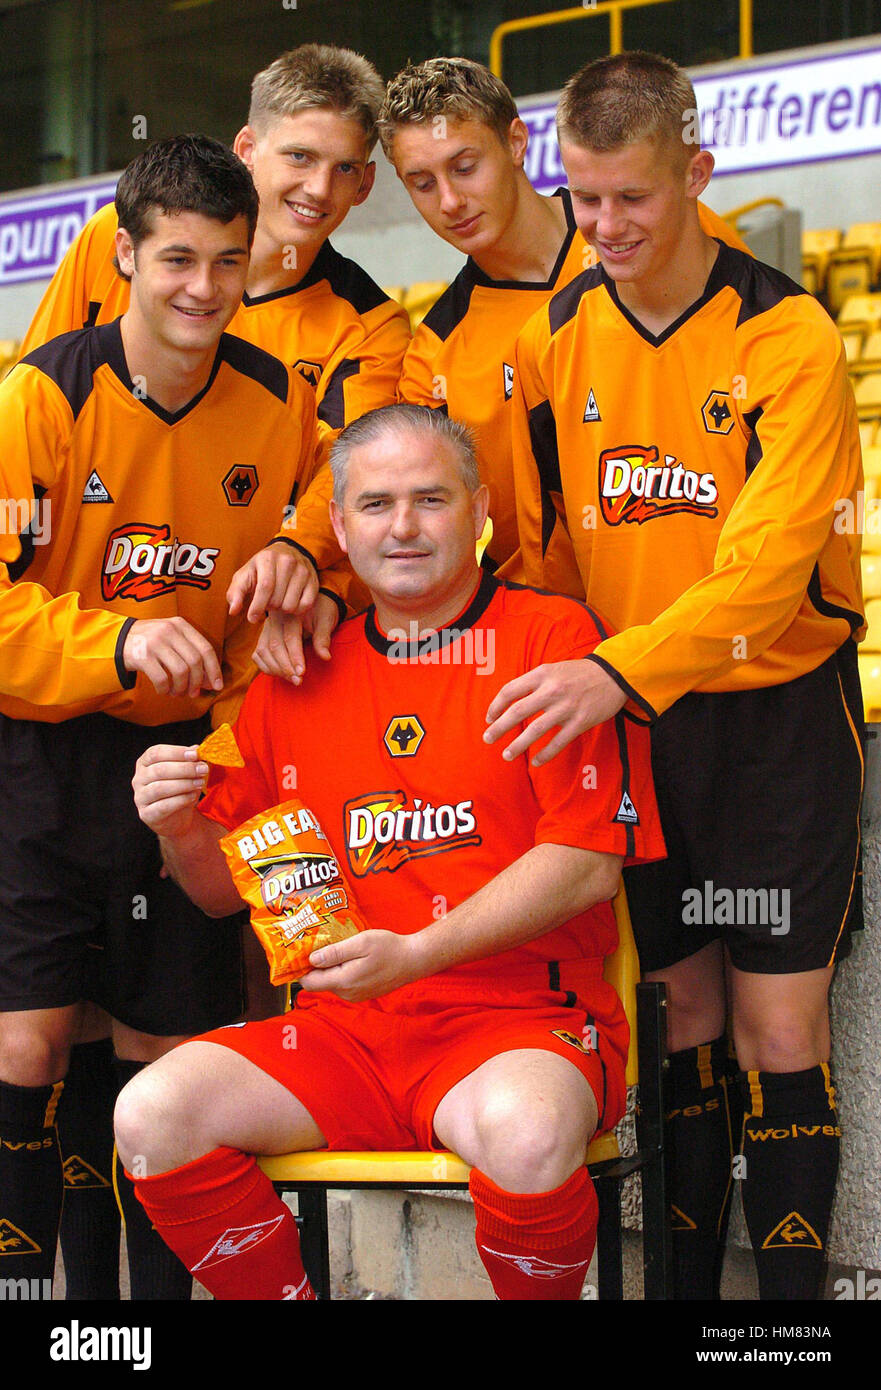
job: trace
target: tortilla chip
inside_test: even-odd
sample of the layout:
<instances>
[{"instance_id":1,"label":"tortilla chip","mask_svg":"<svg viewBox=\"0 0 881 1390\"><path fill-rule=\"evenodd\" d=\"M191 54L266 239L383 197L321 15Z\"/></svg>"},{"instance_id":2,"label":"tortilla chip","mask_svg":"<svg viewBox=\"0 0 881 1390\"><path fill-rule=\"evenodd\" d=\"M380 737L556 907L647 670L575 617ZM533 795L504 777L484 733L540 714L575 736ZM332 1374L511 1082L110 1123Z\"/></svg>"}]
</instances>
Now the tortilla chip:
<instances>
[{"instance_id":1,"label":"tortilla chip","mask_svg":"<svg viewBox=\"0 0 881 1390\"><path fill-rule=\"evenodd\" d=\"M197 749L199 758L216 765L232 767L245 767L245 762L238 748L232 728L228 723L224 723L205 738Z\"/></svg>"}]
</instances>

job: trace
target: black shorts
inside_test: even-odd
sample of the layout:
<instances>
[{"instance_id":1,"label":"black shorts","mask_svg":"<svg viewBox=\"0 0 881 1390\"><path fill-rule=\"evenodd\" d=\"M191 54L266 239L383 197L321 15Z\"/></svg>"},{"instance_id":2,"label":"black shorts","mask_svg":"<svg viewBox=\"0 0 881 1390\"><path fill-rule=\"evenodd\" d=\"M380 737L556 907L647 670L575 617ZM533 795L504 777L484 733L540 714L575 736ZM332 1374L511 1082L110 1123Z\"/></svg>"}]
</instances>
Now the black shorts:
<instances>
[{"instance_id":1,"label":"black shorts","mask_svg":"<svg viewBox=\"0 0 881 1390\"><path fill-rule=\"evenodd\" d=\"M218 921L204 916L170 878L162 878L158 838L138 818L131 783L137 757L153 743L191 744L202 740L208 719L147 728L96 713L55 724L0 718L0 1011L61 1007L87 998L104 1007L112 1017L137 1030L162 1036L197 1033L237 1019L243 1008L242 912Z\"/></svg>"},{"instance_id":2,"label":"black shorts","mask_svg":"<svg viewBox=\"0 0 881 1390\"><path fill-rule=\"evenodd\" d=\"M850 640L815 671L779 686L740 692L686 695L663 714L652 729L652 763L668 860L624 870L625 886L643 973L663 969L689 957L713 940L724 940L736 969L763 974L789 974L825 967L849 954L851 932L863 926L859 820L863 775L864 726L855 644Z\"/></svg>"}]
</instances>

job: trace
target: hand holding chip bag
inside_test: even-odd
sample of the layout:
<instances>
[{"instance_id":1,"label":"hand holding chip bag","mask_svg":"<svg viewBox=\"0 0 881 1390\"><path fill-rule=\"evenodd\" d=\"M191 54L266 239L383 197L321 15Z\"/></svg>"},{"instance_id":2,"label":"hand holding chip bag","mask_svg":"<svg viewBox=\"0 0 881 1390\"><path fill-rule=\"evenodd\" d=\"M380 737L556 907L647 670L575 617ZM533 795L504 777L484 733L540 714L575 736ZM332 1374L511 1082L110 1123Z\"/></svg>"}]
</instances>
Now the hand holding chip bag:
<instances>
[{"instance_id":1,"label":"hand holding chip bag","mask_svg":"<svg viewBox=\"0 0 881 1390\"><path fill-rule=\"evenodd\" d=\"M300 800L293 799L252 817L220 840L237 889L250 908L252 926L262 944L269 964L271 984L277 985L296 980L310 969L309 956L313 951L366 929L340 872L339 865L316 818Z\"/></svg>"}]
</instances>

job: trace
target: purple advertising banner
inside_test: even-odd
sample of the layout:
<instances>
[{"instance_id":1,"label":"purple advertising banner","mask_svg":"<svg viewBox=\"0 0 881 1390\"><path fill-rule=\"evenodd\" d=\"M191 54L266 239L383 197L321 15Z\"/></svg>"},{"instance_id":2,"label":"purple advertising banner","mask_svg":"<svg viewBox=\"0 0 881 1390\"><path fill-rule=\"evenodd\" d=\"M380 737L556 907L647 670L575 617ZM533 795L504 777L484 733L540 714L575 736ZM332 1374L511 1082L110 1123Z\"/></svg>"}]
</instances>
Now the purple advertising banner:
<instances>
[{"instance_id":1,"label":"purple advertising banner","mask_svg":"<svg viewBox=\"0 0 881 1390\"><path fill-rule=\"evenodd\" d=\"M691 73L698 108L684 118L683 138L712 151L716 162L715 176L748 172L881 153L881 46L875 45L789 61L739 65L720 73L700 77L700 70ZM522 104L519 111L531 134L524 171L538 192L548 193L567 181L559 157L554 123L555 99Z\"/></svg>"},{"instance_id":2,"label":"purple advertising banner","mask_svg":"<svg viewBox=\"0 0 881 1390\"><path fill-rule=\"evenodd\" d=\"M0 201L0 286L25 281L49 278L67 249L88 219L100 208L113 200L117 180L104 177L99 181L64 192L48 192L8 201Z\"/></svg>"}]
</instances>

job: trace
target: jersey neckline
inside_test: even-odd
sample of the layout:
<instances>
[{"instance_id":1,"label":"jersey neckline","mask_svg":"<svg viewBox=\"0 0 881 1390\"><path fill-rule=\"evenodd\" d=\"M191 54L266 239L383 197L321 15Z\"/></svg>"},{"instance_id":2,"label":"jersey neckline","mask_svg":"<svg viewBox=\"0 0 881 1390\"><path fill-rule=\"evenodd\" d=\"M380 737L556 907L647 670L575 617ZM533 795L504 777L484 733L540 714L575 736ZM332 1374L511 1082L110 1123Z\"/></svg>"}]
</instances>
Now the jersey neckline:
<instances>
[{"instance_id":1,"label":"jersey neckline","mask_svg":"<svg viewBox=\"0 0 881 1390\"><path fill-rule=\"evenodd\" d=\"M599 269L602 282L617 309L635 331L651 346L660 347L696 314L730 282L731 263L729 253L743 255L714 237L719 250L701 295L672 323L658 335L652 334L620 300L615 282L606 272L601 263L594 269Z\"/></svg>"},{"instance_id":2,"label":"jersey neckline","mask_svg":"<svg viewBox=\"0 0 881 1390\"><path fill-rule=\"evenodd\" d=\"M322 280L329 278L329 263L336 254L329 241L325 239L310 269L303 278L293 285L261 295L252 297L245 292L241 301L244 307L254 307L286 297L294 295L314 286Z\"/></svg>"},{"instance_id":3,"label":"jersey neckline","mask_svg":"<svg viewBox=\"0 0 881 1390\"><path fill-rule=\"evenodd\" d=\"M463 612L448 625L438 630L428 633L418 640L412 641L390 637L381 631L376 621L375 605L371 605L365 612L365 635L370 646L382 656L402 662L410 661L417 662L421 653L434 652L450 645L476 624L483 615L500 587L499 581L488 571L483 570L475 592Z\"/></svg>"},{"instance_id":4,"label":"jersey neckline","mask_svg":"<svg viewBox=\"0 0 881 1390\"><path fill-rule=\"evenodd\" d=\"M558 280L571 247L577 227L574 218L571 197L568 189L559 186L550 197L561 197L566 221L566 230L560 250L550 276L545 282L494 279L481 270L470 255L463 270L473 284L488 288L533 291L546 291L554 288Z\"/></svg>"},{"instance_id":5,"label":"jersey neckline","mask_svg":"<svg viewBox=\"0 0 881 1390\"><path fill-rule=\"evenodd\" d=\"M222 334L217 348L209 377L204 387L188 402L176 412L169 412L148 395L141 394L130 375L124 352L121 334L121 317L109 323L97 326L94 330L98 336L99 351L102 358L119 380L129 394L166 424L172 426L188 415L203 399L213 384L224 356L224 344L227 334Z\"/></svg>"}]
</instances>

